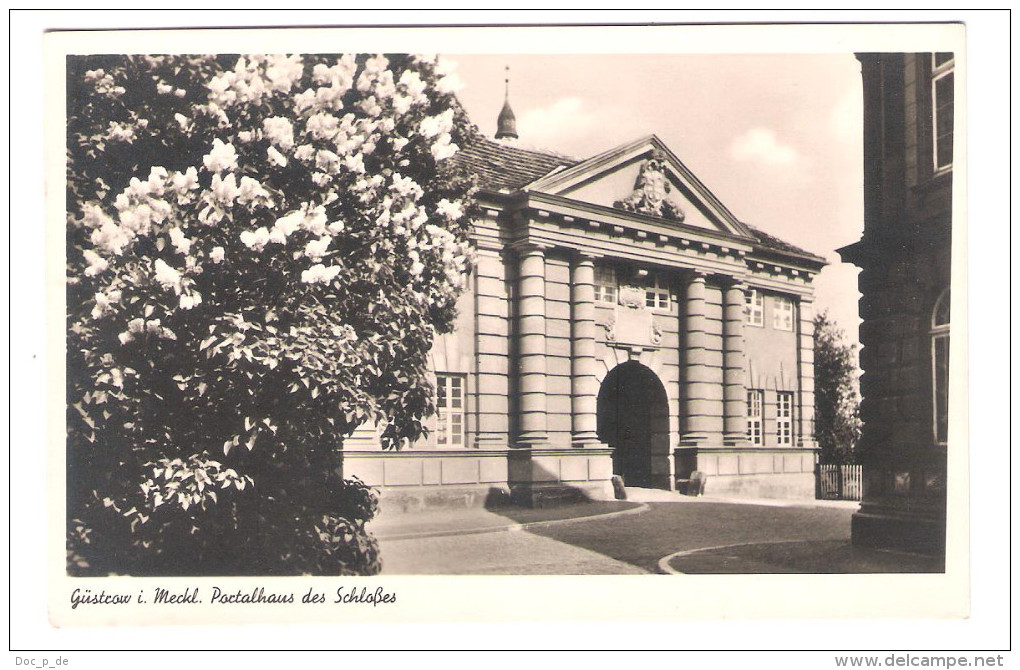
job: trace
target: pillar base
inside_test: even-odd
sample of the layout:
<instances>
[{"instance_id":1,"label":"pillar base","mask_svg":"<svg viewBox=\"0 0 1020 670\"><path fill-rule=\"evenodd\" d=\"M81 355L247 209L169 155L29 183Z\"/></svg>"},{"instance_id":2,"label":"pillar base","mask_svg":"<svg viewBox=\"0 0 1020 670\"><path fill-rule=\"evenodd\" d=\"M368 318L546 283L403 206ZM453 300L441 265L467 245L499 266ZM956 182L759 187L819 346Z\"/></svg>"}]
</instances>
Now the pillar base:
<instances>
[{"instance_id":1,"label":"pillar base","mask_svg":"<svg viewBox=\"0 0 1020 670\"><path fill-rule=\"evenodd\" d=\"M745 433L730 433L724 435L723 445L727 446L742 447L751 445Z\"/></svg>"},{"instance_id":2,"label":"pillar base","mask_svg":"<svg viewBox=\"0 0 1020 670\"><path fill-rule=\"evenodd\" d=\"M583 432L579 433L573 434L571 438L571 447L580 448L602 446L600 440L595 432Z\"/></svg>"},{"instance_id":3,"label":"pillar base","mask_svg":"<svg viewBox=\"0 0 1020 670\"><path fill-rule=\"evenodd\" d=\"M944 556L946 547L946 519L933 511L915 512L885 508L876 508L866 503L851 517L851 535L853 545L865 547L913 552L936 556Z\"/></svg>"},{"instance_id":4,"label":"pillar base","mask_svg":"<svg viewBox=\"0 0 1020 670\"><path fill-rule=\"evenodd\" d=\"M539 449L548 447L549 441L547 434L526 434L516 438L513 445L514 448L523 449Z\"/></svg>"},{"instance_id":5,"label":"pillar base","mask_svg":"<svg viewBox=\"0 0 1020 670\"><path fill-rule=\"evenodd\" d=\"M477 436L474 441L474 448L480 450L506 450L508 447L508 440L504 437L499 437Z\"/></svg>"},{"instance_id":6,"label":"pillar base","mask_svg":"<svg viewBox=\"0 0 1020 670\"><path fill-rule=\"evenodd\" d=\"M679 447L695 447L706 444L708 440L707 434L703 433L692 432L683 434L679 442Z\"/></svg>"}]
</instances>

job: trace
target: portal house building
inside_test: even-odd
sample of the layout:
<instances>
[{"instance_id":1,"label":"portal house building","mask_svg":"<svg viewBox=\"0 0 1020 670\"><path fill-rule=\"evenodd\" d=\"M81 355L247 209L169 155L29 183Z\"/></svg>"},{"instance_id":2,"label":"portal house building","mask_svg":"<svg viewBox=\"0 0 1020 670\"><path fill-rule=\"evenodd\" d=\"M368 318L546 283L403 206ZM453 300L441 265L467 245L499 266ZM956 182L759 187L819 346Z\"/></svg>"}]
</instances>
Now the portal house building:
<instances>
[{"instance_id":1,"label":"portal house building","mask_svg":"<svg viewBox=\"0 0 1020 670\"><path fill-rule=\"evenodd\" d=\"M645 137L581 161L517 146L512 114L505 105L497 140L482 139L455 157L479 177L482 214L472 227L477 263L460 302L455 332L439 337L431 353L439 408L429 437L400 451L383 451L374 428L365 425L343 444L343 473L380 488L386 505L412 509L438 504L479 505L508 500L531 506L578 498L611 499L614 472L629 486L682 489L696 470L706 477L706 492L765 497L813 497L815 468L812 305L812 282L825 260L739 221L656 136Z\"/></svg>"}]
</instances>

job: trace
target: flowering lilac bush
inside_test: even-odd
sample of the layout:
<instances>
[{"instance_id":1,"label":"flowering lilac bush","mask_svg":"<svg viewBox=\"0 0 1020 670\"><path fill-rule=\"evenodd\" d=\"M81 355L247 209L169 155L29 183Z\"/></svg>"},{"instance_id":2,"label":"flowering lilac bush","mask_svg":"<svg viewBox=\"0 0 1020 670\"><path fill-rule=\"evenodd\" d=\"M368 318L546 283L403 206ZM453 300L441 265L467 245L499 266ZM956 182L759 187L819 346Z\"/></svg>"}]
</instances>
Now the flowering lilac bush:
<instances>
[{"instance_id":1,"label":"flowering lilac bush","mask_svg":"<svg viewBox=\"0 0 1020 670\"><path fill-rule=\"evenodd\" d=\"M363 524L375 514L375 496L366 486L338 478L336 448L361 422L376 422L388 449L417 439L434 407L425 367L435 333L448 331L471 260L467 237L471 185L449 160L475 133L453 95L458 80L441 61L420 56L338 56L93 56L68 59L67 263L69 552L75 573L353 573L378 571L377 551Z\"/></svg>"}]
</instances>

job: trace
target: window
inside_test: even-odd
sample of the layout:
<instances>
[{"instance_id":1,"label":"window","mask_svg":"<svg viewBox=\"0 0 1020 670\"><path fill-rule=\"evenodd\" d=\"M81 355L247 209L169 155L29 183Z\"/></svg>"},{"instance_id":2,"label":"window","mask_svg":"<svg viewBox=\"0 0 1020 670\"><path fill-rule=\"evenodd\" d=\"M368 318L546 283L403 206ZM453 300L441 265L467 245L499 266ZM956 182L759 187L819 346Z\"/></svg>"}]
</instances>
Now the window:
<instances>
[{"instance_id":1,"label":"window","mask_svg":"<svg viewBox=\"0 0 1020 670\"><path fill-rule=\"evenodd\" d=\"M933 422L933 433L936 444L946 445L948 436L949 369L950 323L950 290L946 289L936 302L933 312L931 333L932 341Z\"/></svg>"},{"instance_id":2,"label":"window","mask_svg":"<svg viewBox=\"0 0 1020 670\"><path fill-rule=\"evenodd\" d=\"M793 406L793 392L778 392L777 397L777 417L776 421L777 433L777 444L781 446L792 446Z\"/></svg>"},{"instance_id":3,"label":"window","mask_svg":"<svg viewBox=\"0 0 1020 670\"><path fill-rule=\"evenodd\" d=\"M645 290L645 306L652 309L670 310L670 291L668 287L668 281L663 277L654 273L648 277Z\"/></svg>"},{"instance_id":4,"label":"window","mask_svg":"<svg viewBox=\"0 0 1020 670\"><path fill-rule=\"evenodd\" d=\"M595 299L596 303L615 305L617 301L617 283L615 270L611 267L597 266L595 269Z\"/></svg>"},{"instance_id":5,"label":"window","mask_svg":"<svg viewBox=\"0 0 1020 670\"><path fill-rule=\"evenodd\" d=\"M760 327L764 327L764 304L763 295L756 290L751 290L745 294L745 313L748 325Z\"/></svg>"},{"instance_id":6,"label":"window","mask_svg":"<svg viewBox=\"0 0 1020 670\"><path fill-rule=\"evenodd\" d=\"M954 104L954 53L933 53L932 58L931 80L933 161L935 173L951 169L953 160Z\"/></svg>"},{"instance_id":7,"label":"window","mask_svg":"<svg viewBox=\"0 0 1020 670\"><path fill-rule=\"evenodd\" d=\"M465 432L465 377L461 375L437 374L437 411L436 446L440 448L449 447L460 447L466 445Z\"/></svg>"},{"instance_id":8,"label":"window","mask_svg":"<svg viewBox=\"0 0 1020 670\"><path fill-rule=\"evenodd\" d=\"M787 298L777 297L773 304L773 328L778 330L793 331L793 301Z\"/></svg>"},{"instance_id":9,"label":"window","mask_svg":"<svg viewBox=\"0 0 1020 670\"><path fill-rule=\"evenodd\" d=\"M747 391L747 437L750 443L754 445L763 445L763 434L762 430L763 418L764 392L761 390L753 390Z\"/></svg>"}]
</instances>

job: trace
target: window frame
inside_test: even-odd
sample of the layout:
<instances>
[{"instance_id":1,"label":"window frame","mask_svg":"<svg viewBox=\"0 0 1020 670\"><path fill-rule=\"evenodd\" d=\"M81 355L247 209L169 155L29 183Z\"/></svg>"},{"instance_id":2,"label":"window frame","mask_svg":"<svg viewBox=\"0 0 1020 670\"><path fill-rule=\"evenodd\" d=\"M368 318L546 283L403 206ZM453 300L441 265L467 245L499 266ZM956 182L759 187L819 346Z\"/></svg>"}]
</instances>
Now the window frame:
<instances>
[{"instance_id":1,"label":"window frame","mask_svg":"<svg viewBox=\"0 0 1020 670\"><path fill-rule=\"evenodd\" d=\"M764 328L764 294L756 289L749 289L745 294L745 302L744 306L745 320L745 324L755 327Z\"/></svg>"},{"instance_id":2,"label":"window frame","mask_svg":"<svg viewBox=\"0 0 1020 670\"><path fill-rule=\"evenodd\" d=\"M747 389L747 439L750 444L756 446L764 446L764 389Z\"/></svg>"},{"instance_id":3,"label":"window frame","mask_svg":"<svg viewBox=\"0 0 1020 670\"><path fill-rule=\"evenodd\" d=\"M931 144L931 162L934 176L952 171L953 161L953 143L955 135L955 114L954 118L954 127L948 136L950 144L950 159L948 163L943 165L939 164L938 106L937 85L939 80L949 77L953 77L952 85L955 87L955 54L943 63L936 65L936 53L931 53L930 58ZM955 106L955 90L954 88L953 104Z\"/></svg>"},{"instance_id":4,"label":"window frame","mask_svg":"<svg viewBox=\"0 0 1020 670\"><path fill-rule=\"evenodd\" d=\"M777 446L793 446L794 406L794 393L791 391L778 391L776 397L776 432Z\"/></svg>"},{"instance_id":5,"label":"window frame","mask_svg":"<svg viewBox=\"0 0 1020 670\"><path fill-rule=\"evenodd\" d=\"M594 301L596 305L615 306L619 298L619 281L615 266L607 265L597 264L594 269Z\"/></svg>"},{"instance_id":6,"label":"window frame","mask_svg":"<svg viewBox=\"0 0 1020 670\"><path fill-rule=\"evenodd\" d=\"M788 332L793 332L795 321L795 309L793 300L785 296L775 296L772 302L773 329ZM787 327L780 324L780 316L789 316L789 323ZM784 305L784 309L779 308Z\"/></svg>"},{"instance_id":7,"label":"window frame","mask_svg":"<svg viewBox=\"0 0 1020 670\"><path fill-rule=\"evenodd\" d=\"M467 432L466 428L467 416L467 380L466 375L459 373L436 372L436 401L435 428L433 443L436 449L459 449L467 447ZM453 407L458 400L460 407ZM459 391L459 396L454 391Z\"/></svg>"},{"instance_id":8,"label":"window frame","mask_svg":"<svg viewBox=\"0 0 1020 670\"><path fill-rule=\"evenodd\" d=\"M932 435L934 443L939 446L944 447L948 445L949 399L949 366L950 324L948 310L951 304L951 295L948 287L939 296L934 305L930 324L932 380ZM939 385L940 375L939 345L943 340L946 359L942 375L945 385L944 391L940 391ZM945 429L945 435L940 435L940 401L943 397L945 403L944 414L946 418ZM946 321L942 322L938 319L944 305L946 309Z\"/></svg>"},{"instance_id":9,"label":"window frame","mask_svg":"<svg viewBox=\"0 0 1020 670\"><path fill-rule=\"evenodd\" d=\"M645 308L653 311L668 312L672 310L672 293L668 279L664 273L650 272L645 281L644 286L644 296ZM648 305L650 298L655 304ZM664 299L665 305L660 304Z\"/></svg>"}]
</instances>

